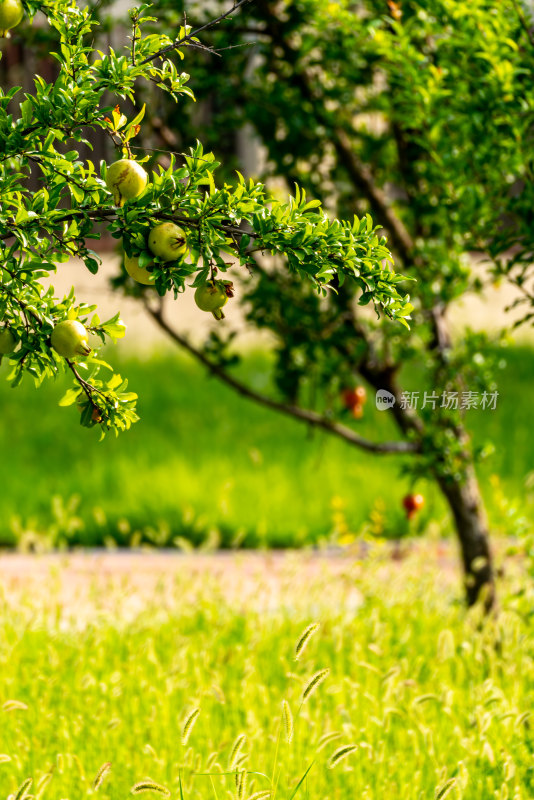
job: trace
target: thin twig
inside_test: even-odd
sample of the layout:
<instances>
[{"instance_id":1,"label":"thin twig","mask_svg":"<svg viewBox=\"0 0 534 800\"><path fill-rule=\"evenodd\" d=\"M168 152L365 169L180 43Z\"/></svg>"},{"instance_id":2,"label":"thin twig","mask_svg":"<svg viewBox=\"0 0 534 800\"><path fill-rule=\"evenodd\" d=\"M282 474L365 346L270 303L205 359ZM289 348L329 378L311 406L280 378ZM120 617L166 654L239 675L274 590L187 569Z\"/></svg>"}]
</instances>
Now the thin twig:
<instances>
[{"instance_id":1,"label":"thin twig","mask_svg":"<svg viewBox=\"0 0 534 800\"><path fill-rule=\"evenodd\" d=\"M90 402L92 407L100 411L100 409L94 401L92 395L94 391L100 394L105 397L104 393L100 392L97 388L93 386L83 379L81 375L78 372L73 363L67 357L66 360L68 366L73 373L76 380L79 384Z\"/></svg>"},{"instance_id":2,"label":"thin twig","mask_svg":"<svg viewBox=\"0 0 534 800\"><path fill-rule=\"evenodd\" d=\"M142 63L142 65L153 61L171 51L176 49L180 46L192 41L197 35L203 31L211 28L225 19L234 13L249 2L253 2L255 0L239 0L239 2L234 3L233 7L215 19L207 23L188 34L176 40L145 59Z\"/></svg>"},{"instance_id":3,"label":"thin twig","mask_svg":"<svg viewBox=\"0 0 534 800\"><path fill-rule=\"evenodd\" d=\"M521 25L525 31L529 40L531 45L534 46L534 37L531 29L528 24L522 9L518 1L519 0L512 0L515 9Z\"/></svg>"}]
</instances>

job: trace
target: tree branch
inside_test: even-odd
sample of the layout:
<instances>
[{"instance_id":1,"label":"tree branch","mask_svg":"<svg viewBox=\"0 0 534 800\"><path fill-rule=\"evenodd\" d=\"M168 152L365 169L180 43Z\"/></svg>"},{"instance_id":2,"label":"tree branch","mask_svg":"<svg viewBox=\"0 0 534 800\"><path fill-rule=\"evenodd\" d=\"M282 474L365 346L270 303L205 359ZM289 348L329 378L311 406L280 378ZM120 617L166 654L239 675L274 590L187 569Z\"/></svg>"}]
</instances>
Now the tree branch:
<instances>
[{"instance_id":1,"label":"tree branch","mask_svg":"<svg viewBox=\"0 0 534 800\"><path fill-rule=\"evenodd\" d=\"M70 359L66 358L66 362L69 368L72 372L77 382L83 390L94 409L100 410L92 396L94 392L106 398L106 395L91 384L84 380L77 370L74 364Z\"/></svg>"},{"instance_id":2,"label":"tree branch","mask_svg":"<svg viewBox=\"0 0 534 800\"><path fill-rule=\"evenodd\" d=\"M225 19L234 13L243 6L254 0L238 0L229 10L221 15L217 18L207 23L193 31L189 34L178 39L142 61L141 65L151 62L182 45L191 43L196 36L203 31L209 29Z\"/></svg>"},{"instance_id":3,"label":"tree branch","mask_svg":"<svg viewBox=\"0 0 534 800\"><path fill-rule=\"evenodd\" d=\"M360 436L346 426L337 423L313 411L274 400L254 390L227 373L224 368L212 361L200 350L190 343L188 339L171 328L163 316L162 308L155 309L145 300L146 310L162 330L178 345L187 351L213 375L241 395L259 404L323 430L332 435L342 439L349 444L372 453L381 454L389 453L406 454L418 452L419 447L416 443L399 441L387 442L372 442Z\"/></svg>"},{"instance_id":4,"label":"tree branch","mask_svg":"<svg viewBox=\"0 0 534 800\"><path fill-rule=\"evenodd\" d=\"M116 213L113 209L90 209L86 210L78 209L72 209L60 216L56 217L51 220L51 224L57 225L64 222L82 217L93 221L106 222L111 222L118 217ZM219 222L221 223L214 222L212 226L230 235L240 235L247 234L253 239L260 237L250 228L238 227L229 223ZM202 221L202 216L196 218L192 217L187 217L176 212L170 213L160 213L156 214L157 218L172 220L194 228L199 226ZM31 228L36 225L36 219L32 219L25 225L18 223L4 221L4 225L11 225L17 229L25 227ZM16 235L11 232L0 233L0 240L8 240ZM43 228L47 233L51 233L51 227Z\"/></svg>"},{"instance_id":5,"label":"tree branch","mask_svg":"<svg viewBox=\"0 0 534 800\"><path fill-rule=\"evenodd\" d=\"M534 39L532 31L528 24L527 20L520 5L516 0L511 0L521 25L526 33L529 40L531 46L534 46Z\"/></svg>"}]
</instances>

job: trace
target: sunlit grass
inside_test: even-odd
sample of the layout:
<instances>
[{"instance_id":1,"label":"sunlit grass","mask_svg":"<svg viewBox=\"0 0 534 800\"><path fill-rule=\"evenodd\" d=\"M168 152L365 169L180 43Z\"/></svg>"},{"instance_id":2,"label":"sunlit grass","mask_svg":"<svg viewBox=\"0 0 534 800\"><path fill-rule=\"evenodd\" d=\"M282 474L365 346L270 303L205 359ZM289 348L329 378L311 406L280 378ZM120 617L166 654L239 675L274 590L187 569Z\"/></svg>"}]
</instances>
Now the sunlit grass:
<instances>
[{"instance_id":1,"label":"sunlit grass","mask_svg":"<svg viewBox=\"0 0 534 800\"><path fill-rule=\"evenodd\" d=\"M533 594L517 595L515 577L500 587L503 610L498 620L481 626L478 609L467 615L459 601L459 585L428 550L394 565L379 552L358 563L349 558L334 568L313 561L311 569L293 556L272 569L267 561L253 569L239 559L215 577L183 557L149 590L143 587L143 556L139 556L129 579L98 566L91 582L57 564L29 582L4 579L0 644L0 797L7 797L28 778L33 778L32 793L47 800L91 796L91 785L103 764L112 763L97 794L106 800L125 798L136 783L151 780L178 796L181 776L184 798L248 798L261 790L289 800L305 770L313 764L296 797L380 800L433 798L436 790L450 785L451 799L531 798L534 787L532 760L534 745L529 717L533 699L534 644L530 622ZM299 652L297 646L308 624L319 623Z\"/></svg>"},{"instance_id":2,"label":"sunlit grass","mask_svg":"<svg viewBox=\"0 0 534 800\"><path fill-rule=\"evenodd\" d=\"M65 386L50 382L37 391L30 383L14 390L0 380L2 423L0 430L0 543L13 541L15 535L32 540L34 532L49 533L51 541L102 543L112 537L122 544L146 540L170 545L179 536L198 543L288 546L335 538L340 530L358 534L377 503L388 535L404 533L401 499L412 484L400 475L401 459L387 456L373 457L241 398L187 360L167 354L142 362L128 360L119 367L140 396L140 421L128 434L99 443L97 432L80 428L76 408L61 409L56 406ZM498 528L513 529L520 517L534 518L533 506L528 504L524 481L532 466L532 375L534 367L534 350L517 348L508 352L509 368L499 376L500 395L497 411L471 411L467 418L481 446L491 437L496 444L495 456L481 466L483 488L493 522ZM371 439L383 439L397 435L381 413L374 409L371 395L362 421L354 422L347 413L346 422ZM417 523L422 531L430 521L448 531L446 510L431 484L421 479L415 487L426 495L426 506ZM260 389L268 388L268 354L251 354L240 369L247 380ZM115 361L119 352L108 354Z\"/></svg>"}]
</instances>

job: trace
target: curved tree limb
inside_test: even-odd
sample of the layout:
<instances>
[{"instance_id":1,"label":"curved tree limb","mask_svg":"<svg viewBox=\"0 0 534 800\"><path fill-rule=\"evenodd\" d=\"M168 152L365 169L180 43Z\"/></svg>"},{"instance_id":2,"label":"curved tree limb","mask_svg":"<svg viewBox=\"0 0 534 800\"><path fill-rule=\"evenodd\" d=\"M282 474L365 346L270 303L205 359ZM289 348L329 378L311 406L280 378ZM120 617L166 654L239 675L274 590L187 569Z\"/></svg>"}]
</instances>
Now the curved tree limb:
<instances>
[{"instance_id":1,"label":"curved tree limb","mask_svg":"<svg viewBox=\"0 0 534 800\"><path fill-rule=\"evenodd\" d=\"M178 345L188 352L212 374L239 394L259 404L323 430L349 444L372 453L381 454L389 453L400 454L411 454L419 451L419 444L403 441L375 442L365 439L346 426L340 424L311 410L280 402L260 393L233 377L222 367L210 359L199 349L191 344L189 340L171 327L164 317L162 308L152 308L146 300L145 307L147 311L161 329Z\"/></svg>"}]
</instances>

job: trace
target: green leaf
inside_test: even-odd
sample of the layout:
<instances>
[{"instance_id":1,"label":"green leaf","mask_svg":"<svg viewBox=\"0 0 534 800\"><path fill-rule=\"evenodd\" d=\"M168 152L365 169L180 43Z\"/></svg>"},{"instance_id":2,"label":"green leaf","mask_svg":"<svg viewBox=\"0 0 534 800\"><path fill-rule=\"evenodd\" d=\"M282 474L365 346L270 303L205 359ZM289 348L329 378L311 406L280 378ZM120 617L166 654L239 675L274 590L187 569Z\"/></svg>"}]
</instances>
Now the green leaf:
<instances>
[{"instance_id":1,"label":"green leaf","mask_svg":"<svg viewBox=\"0 0 534 800\"><path fill-rule=\"evenodd\" d=\"M63 396L59 402L59 406L69 406L73 404L77 401L80 396L80 388L79 387L75 388L69 388Z\"/></svg>"},{"instance_id":2,"label":"green leaf","mask_svg":"<svg viewBox=\"0 0 534 800\"><path fill-rule=\"evenodd\" d=\"M312 761L300 779L295 789L291 795L289 799L290 800L294 800L294 799L307 776L311 769L314 763L314 761Z\"/></svg>"}]
</instances>

